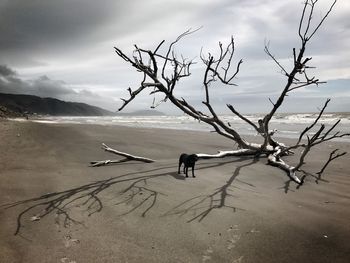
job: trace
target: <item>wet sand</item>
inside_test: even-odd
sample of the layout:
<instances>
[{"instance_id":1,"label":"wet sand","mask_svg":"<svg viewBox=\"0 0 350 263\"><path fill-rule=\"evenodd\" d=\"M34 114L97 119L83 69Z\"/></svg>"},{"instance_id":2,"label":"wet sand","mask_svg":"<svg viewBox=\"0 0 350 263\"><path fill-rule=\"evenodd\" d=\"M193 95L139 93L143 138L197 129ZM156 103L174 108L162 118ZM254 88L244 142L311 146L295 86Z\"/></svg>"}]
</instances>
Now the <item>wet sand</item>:
<instances>
[{"instance_id":1,"label":"wet sand","mask_svg":"<svg viewBox=\"0 0 350 263\"><path fill-rule=\"evenodd\" d=\"M203 152L211 153L232 148L232 143L217 135L203 132L132 128L113 126L71 125L0 121L0 262L168 262L350 262L350 163L348 154L336 160L327 168L320 181L308 175L303 186L299 188L279 169L266 165L266 159L255 160L235 157L198 161L195 173L197 178L186 177L177 174L178 157L182 152L193 153ZM120 158L104 151L100 147L102 142L118 150L158 160L154 163L127 162L110 166L91 168L88 163L93 160L116 159ZM332 149L340 148L344 151L350 151L350 143L330 143L317 148L307 160L306 170L314 173L318 171Z\"/></svg>"}]
</instances>

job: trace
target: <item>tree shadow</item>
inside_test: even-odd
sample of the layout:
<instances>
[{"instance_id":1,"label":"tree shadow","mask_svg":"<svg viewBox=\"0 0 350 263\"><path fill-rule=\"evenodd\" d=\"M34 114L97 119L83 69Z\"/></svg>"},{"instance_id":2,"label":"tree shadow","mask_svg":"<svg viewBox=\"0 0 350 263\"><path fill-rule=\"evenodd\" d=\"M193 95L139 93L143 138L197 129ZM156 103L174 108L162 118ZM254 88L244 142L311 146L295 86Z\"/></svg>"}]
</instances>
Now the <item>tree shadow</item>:
<instances>
[{"instance_id":1,"label":"tree shadow","mask_svg":"<svg viewBox=\"0 0 350 263\"><path fill-rule=\"evenodd\" d=\"M144 171L127 173L107 179L100 180L73 188L62 191L45 194L38 197L19 201L12 203L1 205L0 208L4 209L8 209L23 205L30 205L18 214L17 219L17 226L14 234L17 235L21 229L24 216L32 212L40 211L35 216L31 217L30 221L37 221L51 214L55 215L55 224L61 224L66 227L73 223L76 224L83 225L83 222L72 217L70 212L73 207L83 207L88 214L90 216L101 211L104 207L100 196L102 192L114 185L131 182L129 186L121 191L120 194L123 195L129 191L142 190L148 193L148 198L151 202L146 208L143 214L145 215L154 205L159 195L158 192L137 184L147 184L147 180L161 176L167 173L165 173L137 176L138 174L150 173L166 169L173 168L176 166L168 166Z\"/></svg>"},{"instance_id":2,"label":"tree shadow","mask_svg":"<svg viewBox=\"0 0 350 263\"><path fill-rule=\"evenodd\" d=\"M147 178L140 178L134 181L128 186L119 193L122 195L126 195L126 200L121 201L114 204L117 205L126 204L124 205L135 204L130 209L125 212L120 214L119 216L123 216L131 213L135 211L140 208L144 209L141 214L142 217L145 217L146 215L155 205L159 195L166 195L158 191L154 190L147 186L147 180L156 177L163 176L166 174L158 174L160 175L151 176ZM138 185L141 183L143 186Z\"/></svg>"},{"instance_id":3,"label":"tree shadow","mask_svg":"<svg viewBox=\"0 0 350 263\"><path fill-rule=\"evenodd\" d=\"M322 182L329 183L329 181L325 179L322 178L322 173L319 172L319 173L314 174L301 169L300 171L302 174L301 181L304 183L300 184L297 184L295 189L297 190L301 188L299 187L302 187L308 178L312 178L314 179L316 184L319 184L320 180ZM294 192L295 191L291 189L291 182L294 187L295 183L292 179L290 179L285 182L284 186L279 188L279 189L283 189L286 194L290 191Z\"/></svg>"},{"instance_id":4,"label":"tree shadow","mask_svg":"<svg viewBox=\"0 0 350 263\"><path fill-rule=\"evenodd\" d=\"M284 186L277 189L283 189L284 193L286 194L291 191L293 192L295 191L291 189L291 183L293 187L295 184L295 182L291 179L287 179L289 180L285 181ZM297 190L304 184L297 184L295 189ZM305 179L304 175L301 179L301 180L303 183Z\"/></svg>"},{"instance_id":5,"label":"tree shadow","mask_svg":"<svg viewBox=\"0 0 350 263\"><path fill-rule=\"evenodd\" d=\"M101 212L104 207L104 201L101 195L107 189L120 184L123 188L118 192L120 199L125 199L114 204L117 205L127 205L128 210L118 216L126 215L137 210L141 211L141 216L145 217L154 206L161 195L165 196L165 194L152 188L148 185L148 181L158 177L171 176L176 179L184 181L185 177L174 172L163 171L167 169L177 169L177 166L165 166L143 171L132 172L102 180L98 180L87 184L61 191L49 193L36 197L11 203L0 205L0 208L5 210L20 206L28 206L17 215L17 225L14 235L19 234L25 218L28 219L30 214L36 214L30 218L30 221L38 221L50 215L54 215L55 224L59 226L67 227L72 224L84 226L83 221L72 217L72 208L79 208L88 213L88 216ZM205 169L223 165L233 161L221 162L201 165L197 170ZM127 184L126 188L121 184ZM148 173L152 174L144 175Z\"/></svg>"},{"instance_id":6,"label":"tree shadow","mask_svg":"<svg viewBox=\"0 0 350 263\"><path fill-rule=\"evenodd\" d=\"M186 200L171 209L162 216L166 216L177 215L181 217L191 213L193 216L186 222L191 222L196 221L200 222L216 209L227 208L231 209L234 213L238 210L245 210L234 206L226 204L228 197L235 197L231 192L233 191L233 183L239 175L242 169L251 165L252 165L260 160L257 158L253 159L249 158L251 162L238 166L236 168L231 177L227 180L225 184L215 189L212 193L205 195L199 195ZM234 161L230 161L230 163L243 161L249 159L244 157L242 157ZM255 187L254 185L241 181L245 184Z\"/></svg>"}]
</instances>

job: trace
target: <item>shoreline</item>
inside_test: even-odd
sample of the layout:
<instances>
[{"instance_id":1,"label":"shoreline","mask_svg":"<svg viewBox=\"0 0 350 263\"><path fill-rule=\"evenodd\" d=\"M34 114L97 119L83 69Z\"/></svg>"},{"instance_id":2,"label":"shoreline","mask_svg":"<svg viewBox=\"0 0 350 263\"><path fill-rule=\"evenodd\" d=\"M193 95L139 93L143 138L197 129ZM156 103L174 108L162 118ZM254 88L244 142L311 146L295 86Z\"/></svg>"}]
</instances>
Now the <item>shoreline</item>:
<instances>
[{"instance_id":1,"label":"shoreline","mask_svg":"<svg viewBox=\"0 0 350 263\"><path fill-rule=\"evenodd\" d=\"M52 116L47 119L40 117L36 119L14 118L9 118L8 121L23 122L31 121L29 122L57 125L91 125L124 127L135 128L171 130L211 133L215 133L215 131L210 129L209 125L203 124L203 125L189 117L186 117L189 121L186 126L181 123L170 125L166 123L162 124L166 127L161 127L160 124L156 125L151 125L147 123L142 123L142 119L141 121L118 122L86 122L54 120L56 118L81 119L101 118L101 116L92 116L88 117L74 116ZM274 137L281 140L287 139L288 141L298 139L301 132L309 123L292 123L288 124L282 123L282 127L287 125L292 130L278 130ZM236 130L244 137L252 138L260 136L249 129L249 125L240 123L233 123L237 126ZM338 138L332 141L350 143L350 136L346 137ZM344 128L341 122L339 127L343 127L340 131L344 133L348 133L348 127L350 130L350 126ZM160 118L157 116L130 116L136 118ZM178 117L180 116L160 116L165 118ZM311 136L315 133L311 132ZM293 126L298 126L297 129ZM127 119L131 117L128 115ZM120 117L119 115L114 117ZM327 125L332 125L328 123Z\"/></svg>"},{"instance_id":2,"label":"shoreline","mask_svg":"<svg viewBox=\"0 0 350 263\"><path fill-rule=\"evenodd\" d=\"M28 202L6 209L0 208L0 255L4 262L60 262L64 261L93 262L348 262L350 247L350 227L348 223L350 199L349 189L350 185L348 156L337 159L327 169L322 179L315 183L315 178L309 177L300 189L279 169L266 165L266 159L232 158L199 161L195 169L196 179L177 174L178 157L183 152L203 152L212 153L232 147L229 141L215 134L186 131L118 126L80 125L59 124L55 125L27 122L0 122L0 147L2 154L0 161L0 195L1 205L23 200ZM148 164L133 161L104 167L92 168L88 166L90 161L116 158L99 148L102 142L118 150L158 160L154 163ZM316 173L332 147L350 151L350 143L331 142L316 148L313 156L308 159L305 169ZM59 214L55 209L37 220L31 221L32 216L40 215L46 206L45 201L66 208L70 217L83 225L71 221L69 226L64 226L64 214ZM14 236L19 214L34 205L38 205L23 215L20 235ZM96 198L84 204L94 194ZM48 197L41 197L49 193Z\"/></svg>"}]
</instances>

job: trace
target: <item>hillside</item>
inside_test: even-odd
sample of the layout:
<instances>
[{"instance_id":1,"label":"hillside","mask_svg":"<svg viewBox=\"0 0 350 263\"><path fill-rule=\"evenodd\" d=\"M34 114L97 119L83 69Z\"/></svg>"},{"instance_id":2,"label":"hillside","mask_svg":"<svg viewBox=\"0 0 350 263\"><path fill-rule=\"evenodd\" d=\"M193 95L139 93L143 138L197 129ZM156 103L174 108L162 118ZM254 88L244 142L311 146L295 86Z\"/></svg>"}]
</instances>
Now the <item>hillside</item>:
<instances>
[{"instance_id":1,"label":"hillside","mask_svg":"<svg viewBox=\"0 0 350 263\"><path fill-rule=\"evenodd\" d=\"M20 115L25 113L32 114L46 115L59 116L98 116L113 115L113 113L98 107L93 106L83 103L71 102L67 102L52 98L42 98L35 96L30 95L26 95L8 94L0 93L0 106L6 107L8 111L17 113Z\"/></svg>"},{"instance_id":2,"label":"hillside","mask_svg":"<svg viewBox=\"0 0 350 263\"><path fill-rule=\"evenodd\" d=\"M3 118L11 118L20 117L24 117L25 115L21 113L12 111L8 109L4 106L0 105L0 119Z\"/></svg>"}]
</instances>

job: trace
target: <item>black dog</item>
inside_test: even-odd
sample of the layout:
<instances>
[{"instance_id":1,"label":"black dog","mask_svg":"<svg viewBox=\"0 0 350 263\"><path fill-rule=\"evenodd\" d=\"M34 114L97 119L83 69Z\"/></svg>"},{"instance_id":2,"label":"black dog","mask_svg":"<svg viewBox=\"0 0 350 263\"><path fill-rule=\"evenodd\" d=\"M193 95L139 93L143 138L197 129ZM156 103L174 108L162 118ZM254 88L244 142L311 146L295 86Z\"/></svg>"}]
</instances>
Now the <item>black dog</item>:
<instances>
[{"instance_id":1,"label":"black dog","mask_svg":"<svg viewBox=\"0 0 350 263\"><path fill-rule=\"evenodd\" d=\"M184 166L184 175L185 173L187 178L188 176L188 168L191 167L192 167L192 176L195 177L194 172L194 170L195 162L199 159L197 155L195 154L193 154L189 155L184 153L180 155L179 161L178 174L180 174L180 168L183 162Z\"/></svg>"}]
</instances>

